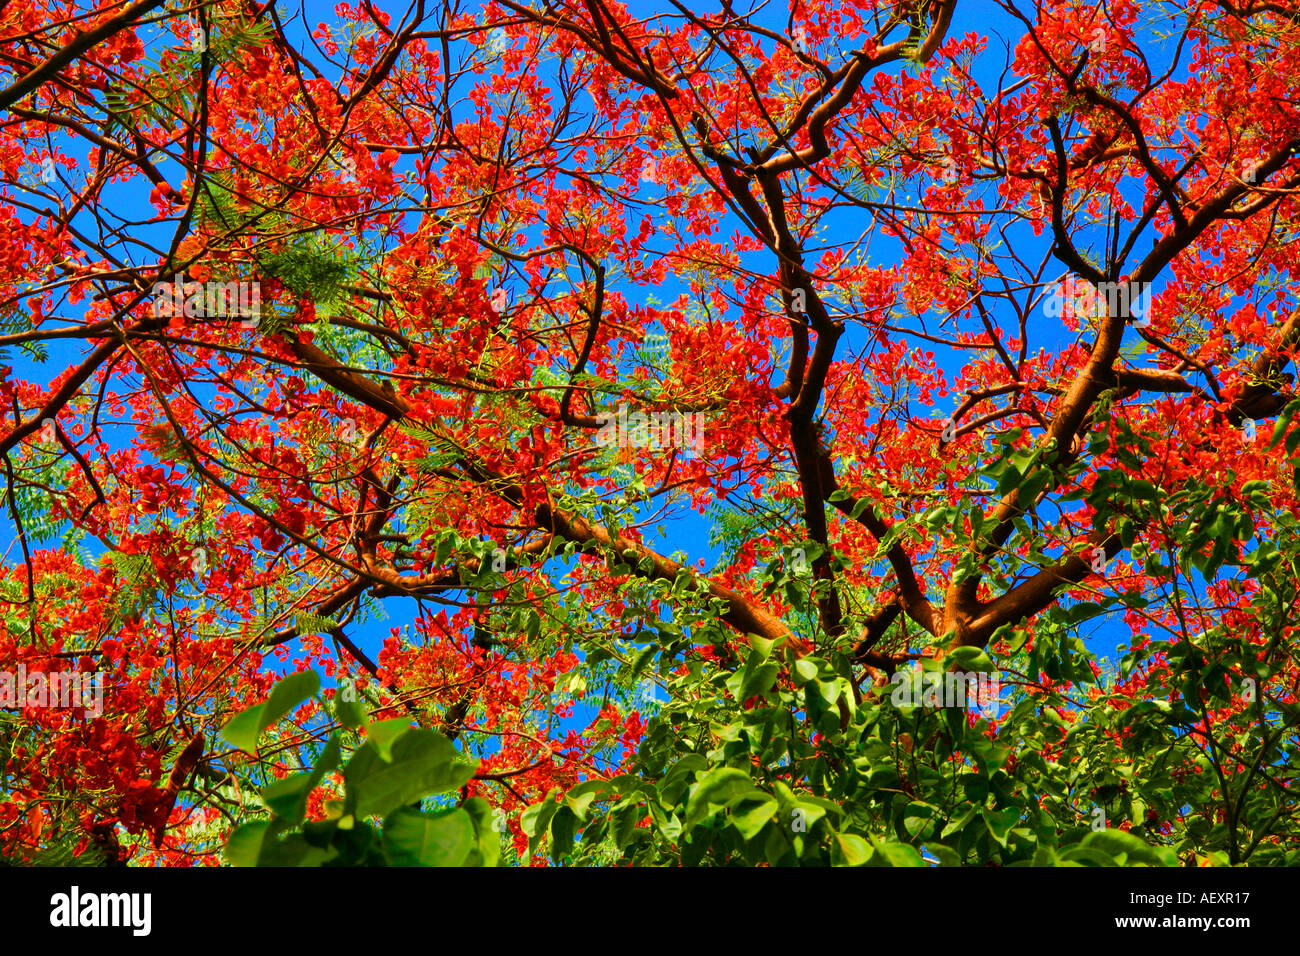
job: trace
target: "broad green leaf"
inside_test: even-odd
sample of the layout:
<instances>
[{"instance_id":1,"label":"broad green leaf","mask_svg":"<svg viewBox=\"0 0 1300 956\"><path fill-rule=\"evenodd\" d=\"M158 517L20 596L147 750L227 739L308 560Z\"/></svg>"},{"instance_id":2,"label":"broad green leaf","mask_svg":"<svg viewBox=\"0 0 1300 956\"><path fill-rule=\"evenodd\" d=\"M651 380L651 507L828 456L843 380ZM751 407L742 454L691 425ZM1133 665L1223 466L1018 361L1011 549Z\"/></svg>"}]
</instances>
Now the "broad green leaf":
<instances>
[{"instance_id":1,"label":"broad green leaf","mask_svg":"<svg viewBox=\"0 0 1300 956\"><path fill-rule=\"evenodd\" d=\"M689 828L711 814L717 808L726 806L756 789L749 775L741 770L726 767L713 770L699 781L692 789L687 805L684 825Z\"/></svg>"},{"instance_id":2,"label":"broad green leaf","mask_svg":"<svg viewBox=\"0 0 1300 956\"><path fill-rule=\"evenodd\" d=\"M426 814L407 809L397 811L385 819L383 828L384 844L394 866L407 866L453 867L463 865L475 847L476 833L472 818L464 809L457 808L438 814Z\"/></svg>"},{"instance_id":3,"label":"broad green leaf","mask_svg":"<svg viewBox=\"0 0 1300 956\"><path fill-rule=\"evenodd\" d=\"M922 867L927 864L918 850L914 847L908 844L879 839L873 839L875 854L869 859L868 864L874 866L907 867Z\"/></svg>"},{"instance_id":4,"label":"broad green leaf","mask_svg":"<svg viewBox=\"0 0 1300 956\"><path fill-rule=\"evenodd\" d=\"M335 769L338 765L340 757L340 748L337 735L331 735L321 756L310 771L289 776L275 781L262 789L260 793L261 798L274 815L292 823L300 823L305 814L308 798L325 774Z\"/></svg>"},{"instance_id":5,"label":"broad green leaf","mask_svg":"<svg viewBox=\"0 0 1300 956\"><path fill-rule=\"evenodd\" d=\"M873 851L871 844L862 837L852 834L845 834L835 833L835 842L840 858L837 865L854 867L863 865L872 859Z\"/></svg>"},{"instance_id":6,"label":"broad green leaf","mask_svg":"<svg viewBox=\"0 0 1300 956\"><path fill-rule=\"evenodd\" d=\"M555 798L557 792L553 790L548 792L542 801L527 808L521 815L521 827L525 834L529 836L529 854L533 853L547 833L552 819L559 809L560 805Z\"/></svg>"},{"instance_id":7,"label":"broad green leaf","mask_svg":"<svg viewBox=\"0 0 1300 956\"><path fill-rule=\"evenodd\" d=\"M320 685L319 676L312 671L303 671L288 676L274 685L266 702L245 710L226 724L222 734L229 742L240 749L250 753L255 751L261 732L295 709L306 700L318 692Z\"/></svg>"},{"instance_id":8,"label":"broad green leaf","mask_svg":"<svg viewBox=\"0 0 1300 956\"><path fill-rule=\"evenodd\" d=\"M475 846L466 860L465 866L494 867L500 865L501 847L504 831L504 820L483 798L473 797L465 801L461 808L471 818L475 831Z\"/></svg>"},{"instance_id":9,"label":"broad green leaf","mask_svg":"<svg viewBox=\"0 0 1300 956\"><path fill-rule=\"evenodd\" d=\"M366 729L366 737L374 746L379 755L386 760L390 760L392 745L400 736L413 728L409 719L396 718L369 724Z\"/></svg>"},{"instance_id":10,"label":"broad green leaf","mask_svg":"<svg viewBox=\"0 0 1300 956\"><path fill-rule=\"evenodd\" d=\"M1104 853L1118 862L1122 860L1129 865L1176 866L1178 861L1173 849L1166 847L1152 847L1139 837L1125 831L1108 828L1090 833L1084 839L1079 846L1084 850Z\"/></svg>"},{"instance_id":11,"label":"broad green leaf","mask_svg":"<svg viewBox=\"0 0 1300 956\"><path fill-rule=\"evenodd\" d=\"M225 858L233 867L253 867L257 865L266 832L270 824L266 821L257 821L240 825L229 836L225 849Z\"/></svg>"},{"instance_id":12,"label":"broad green leaf","mask_svg":"<svg viewBox=\"0 0 1300 956\"><path fill-rule=\"evenodd\" d=\"M775 798L767 794L759 792L753 798L745 797L733 807L729 819L730 824L747 840L753 839L777 815L778 803Z\"/></svg>"},{"instance_id":13,"label":"broad green leaf","mask_svg":"<svg viewBox=\"0 0 1300 956\"><path fill-rule=\"evenodd\" d=\"M475 765L463 759L452 743L436 731L421 729L408 729L391 743L391 761L384 760L373 743L368 742L358 749L343 771L350 799L355 800L353 812L357 817L384 816L396 809L432 795L457 790L474 776Z\"/></svg>"},{"instance_id":14,"label":"broad green leaf","mask_svg":"<svg viewBox=\"0 0 1300 956\"><path fill-rule=\"evenodd\" d=\"M337 850L330 846L322 847L312 845L305 837L299 834L292 834L279 840L271 841L263 846L258 862L258 866L285 867L314 867L322 865L338 855Z\"/></svg>"}]
</instances>

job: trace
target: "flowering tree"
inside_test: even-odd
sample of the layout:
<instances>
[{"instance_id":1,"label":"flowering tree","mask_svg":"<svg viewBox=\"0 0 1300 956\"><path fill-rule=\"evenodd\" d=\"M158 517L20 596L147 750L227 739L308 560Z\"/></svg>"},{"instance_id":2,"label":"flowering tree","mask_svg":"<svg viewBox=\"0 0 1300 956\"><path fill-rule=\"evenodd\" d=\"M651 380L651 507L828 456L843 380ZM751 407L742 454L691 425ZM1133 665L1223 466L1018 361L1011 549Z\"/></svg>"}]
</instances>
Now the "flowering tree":
<instances>
[{"instance_id":1,"label":"flowering tree","mask_svg":"<svg viewBox=\"0 0 1300 956\"><path fill-rule=\"evenodd\" d=\"M1300 329L1294 286L1297 11L1288 3L871 2L626 6L596 0L338 5L332 22L314 23L273 2L213 0L177 12L158 0L98 5L12 3L0 10L0 139L5 502L11 533L1 593L0 661L7 671L0 851L18 861L234 863L1296 863L1298 509L1291 363ZM54 700L55 676L95 674L94 699Z\"/></svg>"}]
</instances>

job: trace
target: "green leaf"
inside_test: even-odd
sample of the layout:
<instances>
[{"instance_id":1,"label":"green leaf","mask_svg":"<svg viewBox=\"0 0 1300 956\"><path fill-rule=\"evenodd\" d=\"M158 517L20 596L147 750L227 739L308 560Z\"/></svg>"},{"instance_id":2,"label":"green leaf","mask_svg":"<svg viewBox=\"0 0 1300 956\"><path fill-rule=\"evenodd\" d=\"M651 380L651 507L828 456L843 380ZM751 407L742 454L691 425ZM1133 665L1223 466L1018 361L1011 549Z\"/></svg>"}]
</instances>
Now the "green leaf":
<instances>
[{"instance_id":1,"label":"green leaf","mask_svg":"<svg viewBox=\"0 0 1300 956\"><path fill-rule=\"evenodd\" d=\"M301 822L305 814L308 798L324 775L337 767L340 759L340 747L337 735L332 735L321 756L311 771L293 775L275 781L260 790L261 798L271 812L277 817L295 824Z\"/></svg>"},{"instance_id":2,"label":"green leaf","mask_svg":"<svg viewBox=\"0 0 1300 956\"><path fill-rule=\"evenodd\" d=\"M548 831L550 822L561 805L555 800L556 791L552 789L540 803L531 806L524 810L521 816L521 828L530 838L529 853L534 852L537 846Z\"/></svg>"},{"instance_id":3,"label":"green leaf","mask_svg":"<svg viewBox=\"0 0 1300 956\"><path fill-rule=\"evenodd\" d=\"M922 850L929 853L935 857L941 867L956 867L961 865L961 856L953 849L943 844L937 843L928 843L923 845Z\"/></svg>"},{"instance_id":4,"label":"green leaf","mask_svg":"<svg viewBox=\"0 0 1300 956\"><path fill-rule=\"evenodd\" d=\"M972 646L961 646L951 651L944 659L944 666L949 669L980 672L992 672L996 670L994 663L983 649Z\"/></svg>"},{"instance_id":5,"label":"green leaf","mask_svg":"<svg viewBox=\"0 0 1300 956\"><path fill-rule=\"evenodd\" d=\"M301 834L292 834L280 840L270 842L263 846L258 862L258 866L289 867L287 866L308 867L321 866L337 855L338 851L330 846L316 846L311 843Z\"/></svg>"},{"instance_id":6,"label":"green leaf","mask_svg":"<svg viewBox=\"0 0 1300 956\"><path fill-rule=\"evenodd\" d=\"M378 722L368 725L366 729L366 737L374 746L379 755L385 760L390 760L392 745L401 735L413 727L408 719L398 718Z\"/></svg>"},{"instance_id":7,"label":"green leaf","mask_svg":"<svg viewBox=\"0 0 1300 956\"><path fill-rule=\"evenodd\" d=\"M1300 407L1300 402L1291 402L1282 410L1277 419L1268 447L1270 449L1274 448L1282 440Z\"/></svg>"},{"instance_id":8,"label":"green leaf","mask_svg":"<svg viewBox=\"0 0 1300 956\"><path fill-rule=\"evenodd\" d=\"M341 695L336 693L334 701L335 717L341 726L349 730L367 726L368 717L365 707L360 701L344 699Z\"/></svg>"},{"instance_id":9,"label":"green leaf","mask_svg":"<svg viewBox=\"0 0 1300 956\"><path fill-rule=\"evenodd\" d=\"M255 752L257 740L266 724L263 720L266 704L258 704L239 713L226 724L221 733L229 742L241 750L248 752Z\"/></svg>"},{"instance_id":10,"label":"green leaf","mask_svg":"<svg viewBox=\"0 0 1300 956\"><path fill-rule=\"evenodd\" d=\"M777 799L765 793L758 792L753 798L745 797L732 810L729 821L745 840L750 840L757 836L766 825L772 821L776 814L778 807Z\"/></svg>"},{"instance_id":11,"label":"green leaf","mask_svg":"<svg viewBox=\"0 0 1300 956\"><path fill-rule=\"evenodd\" d=\"M318 675L313 671L303 671L288 676L277 683L272 689L266 702L247 709L234 717L222 730L222 735L233 745L247 752L254 752L261 732L295 709L319 690L320 682Z\"/></svg>"},{"instance_id":12,"label":"green leaf","mask_svg":"<svg viewBox=\"0 0 1300 956\"><path fill-rule=\"evenodd\" d=\"M465 801L461 808L470 817L474 827L476 836L475 849L471 852L464 865L469 866L492 867L500 865L502 830L499 830L497 821L502 819L483 798L473 797Z\"/></svg>"},{"instance_id":13,"label":"green leaf","mask_svg":"<svg viewBox=\"0 0 1300 956\"><path fill-rule=\"evenodd\" d=\"M839 858L835 865L855 867L863 865L870 861L873 855L871 844L861 837L853 834L845 834L835 833L835 839Z\"/></svg>"},{"instance_id":14,"label":"green leaf","mask_svg":"<svg viewBox=\"0 0 1300 956\"><path fill-rule=\"evenodd\" d=\"M383 831L385 847L394 866L407 866L453 867L464 865L476 844L476 830L472 818L464 809L456 808L439 814L427 814L408 809L397 810L384 821Z\"/></svg>"},{"instance_id":15,"label":"green leaf","mask_svg":"<svg viewBox=\"0 0 1300 956\"><path fill-rule=\"evenodd\" d=\"M819 670L816 663L805 658L801 658L794 663L794 674L795 678L798 683L806 683L813 680L818 676Z\"/></svg>"},{"instance_id":16,"label":"green leaf","mask_svg":"<svg viewBox=\"0 0 1300 956\"><path fill-rule=\"evenodd\" d=\"M579 820L585 820L588 807L596 797L609 797L617 794L619 790L618 784L612 780L597 780L586 781L572 788L564 798L563 804L569 807ZM617 778L621 780L627 778Z\"/></svg>"},{"instance_id":17,"label":"green leaf","mask_svg":"<svg viewBox=\"0 0 1300 956\"><path fill-rule=\"evenodd\" d=\"M320 677L313 671L308 670L287 676L274 686L265 704L264 718L266 722L263 727L269 726L291 712L309 698L316 694L320 688Z\"/></svg>"},{"instance_id":18,"label":"green leaf","mask_svg":"<svg viewBox=\"0 0 1300 956\"><path fill-rule=\"evenodd\" d=\"M269 821L258 821L240 825L229 836L225 849L225 858L233 867L253 867L257 865L266 832L270 825Z\"/></svg>"},{"instance_id":19,"label":"green leaf","mask_svg":"<svg viewBox=\"0 0 1300 956\"><path fill-rule=\"evenodd\" d=\"M314 773L309 771L279 779L261 789L260 794L263 801L272 814L295 823L300 822L302 815L298 808L305 808L307 799L314 786Z\"/></svg>"},{"instance_id":20,"label":"green leaf","mask_svg":"<svg viewBox=\"0 0 1300 956\"><path fill-rule=\"evenodd\" d=\"M687 804L684 825L689 828L711 814L718 807L723 807L756 790L749 775L738 769L724 767L715 769L706 775L693 787Z\"/></svg>"},{"instance_id":21,"label":"green leaf","mask_svg":"<svg viewBox=\"0 0 1300 956\"><path fill-rule=\"evenodd\" d=\"M475 765L464 760L451 742L435 730L408 729L391 743L391 761L383 760L373 742L368 742L358 749L343 771L354 813L358 818L373 815L385 816L394 810L428 796L457 790L474 776Z\"/></svg>"},{"instance_id":22,"label":"green leaf","mask_svg":"<svg viewBox=\"0 0 1300 956\"><path fill-rule=\"evenodd\" d=\"M769 662L747 669L737 697L742 702L756 695L767 693L773 685L779 672L779 665L774 662Z\"/></svg>"},{"instance_id":23,"label":"green leaf","mask_svg":"<svg viewBox=\"0 0 1300 956\"><path fill-rule=\"evenodd\" d=\"M316 634L327 634L339 628L340 624L332 618L313 614L306 612L300 612L295 616L294 623L295 630L301 635Z\"/></svg>"},{"instance_id":24,"label":"green leaf","mask_svg":"<svg viewBox=\"0 0 1300 956\"><path fill-rule=\"evenodd\" d=\"M984 821L990 834L996 843L1004 849L1007 849L1007 840L1013 826L1020 820L1020 810L1016 807L1009 807L996 812L985 809L980 809L980 814Z\"/></svg>"},{"instance_id":25,"label":"green leaf","mask_svg":"<svg viewBox=\"0 0 1300 956\"><path fill-rule=\"evenodd\" d=\"M666 807L676 804L687 787L689 776L705 769L709 762L700 754L688 753L679 760L667 771L659 782L658 791Z\"/></svg>"},{"instance_id":26,"label":"green leaf","mask_svg":"<svg viewBox=\"0 0 1300 956\"><path fill-rule=\"evenodd\" d=\"M631 679L635 680L649 663L660 648L657 644L651 643L641 650L634 661L631 673Z\"/></svg>"},{"instance_id":27,"label":"green leaf","mask_svg":"<svg viewBox=\"0 0 1300 956\"><path fill-rule=\"evenodd\" d=\"M578 821L572 810L564 804L560 804L551 821L550 830L552 838L550 857L556 863L571 850Z\"/></svg>"},{"instance_id":28,"label":"green leaf","mask_svg":"<svg viewBox=\"0 0 1300 956\"><path fill-rule=\"evenodd\" d=\"M776 639L767 639L763 638L759 635L751 633L748 636L749 643L758 656L758 660L765 660L770 656L772 649L776 643ZM813 556L811 554L807 556L811 560Z\"/></svg>"},{"instance_id":29,"label":"green leaf","mask_svg":"<svg viewBox=\"0 0 1300 956\"><path fill-rule=\"evenodd\" d=\"M876 866L905 867L923 867L927 863L916 848L908 844L877 839L873 839L875 852L869 861L869 865Z\"/></svg>"},{"instance_id":30,"label":"green leaf","mask_svg":"<svg viewBox=\"0 0 1300 956\"><path fill-rule=\"evenodd\" d=\"M1137 836L1122 830L1106 829L1089 833L1078 846L1062 854L1064 858L1073 859L1074 850L1101 852L1123 865L1176 866L1178 862L1176 853L1171 847L1154 848Z\"/></svg>"}]
</instances>

